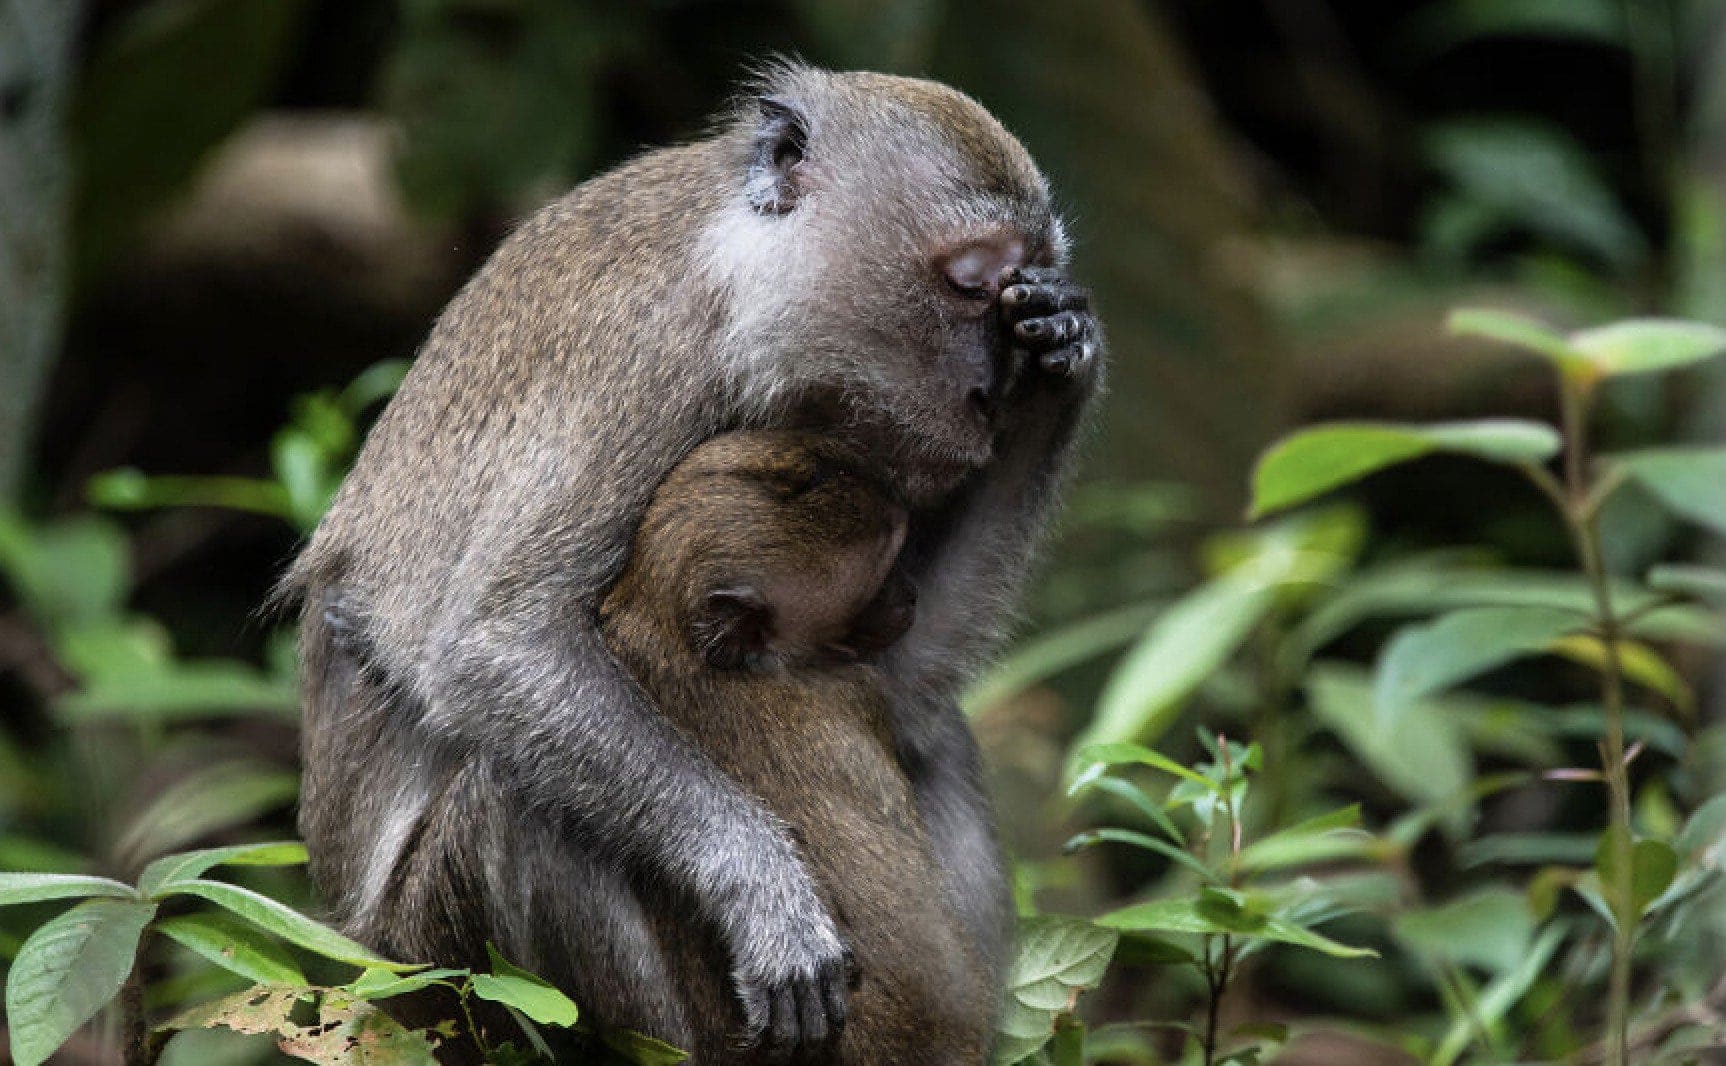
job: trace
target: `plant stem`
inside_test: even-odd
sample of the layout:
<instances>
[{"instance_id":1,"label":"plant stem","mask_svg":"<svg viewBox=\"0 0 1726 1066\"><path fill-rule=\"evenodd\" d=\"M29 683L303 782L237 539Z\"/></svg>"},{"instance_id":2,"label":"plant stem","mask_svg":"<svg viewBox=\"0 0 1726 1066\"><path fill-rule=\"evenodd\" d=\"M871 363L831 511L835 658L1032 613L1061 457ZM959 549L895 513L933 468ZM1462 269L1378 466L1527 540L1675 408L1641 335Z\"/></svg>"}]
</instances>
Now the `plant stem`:
<instances>
[{"instance_id":1,"label":"plant stem","mask_svg":"<svg viewBox=\"0 0 1726 1066\"><path fill-rule=\"evenodd\" d=\"M1223 933L1220 962L1212 963L1212 949L1214 942L1207 933L1204 946L1205 974L1208 991L1207 1015L1203 1047L1205 1066L1213 1066L1218 1045L1218 1033L1221 1005L1231 975L1232 961L1232 936Z\"/></svg>"},{"instance_id":2,"label":"plant stem","mask_svg":"<svg viewBox=\"0 0 1726 1066\"><path fill-rule=\"evenodd\" d=\"M1614 611L1599 537L1597 504L1591 500L1584 472L1590 385L1566 379L1561 390L1568 503L1565 516L1595 602L1596 623L1604 653L1601 687L1605 712L1605 735L1601 743L1602 767L1610 799L1608 840L1615 883L1603 886L1615 917L1609 985L1606 1041L1610 1066L1627 1066L1627 1034L1631 955L1637 915L1630 913L1633 893L1628 771L1625 762L1623 687L1623 671L1620 653L1621 626Z\"/></svg>"}]
</instances>

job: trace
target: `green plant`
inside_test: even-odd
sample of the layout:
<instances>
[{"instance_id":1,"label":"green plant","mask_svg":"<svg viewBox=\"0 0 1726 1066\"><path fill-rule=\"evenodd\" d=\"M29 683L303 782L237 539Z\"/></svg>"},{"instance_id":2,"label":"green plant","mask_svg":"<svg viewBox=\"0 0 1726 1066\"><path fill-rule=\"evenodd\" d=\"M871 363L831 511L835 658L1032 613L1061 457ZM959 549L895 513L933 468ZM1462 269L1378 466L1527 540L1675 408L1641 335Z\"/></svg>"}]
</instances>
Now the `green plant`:
<instances>
[{"instance_id":1,"label":"green plant","mask_svg":"<svg viewBox=\"0 0 1726 1066\"><path fill-rule=\"evenodd\" d=\"M1641 639L1666 608L1722 578L1711 572L1653 572L1645 589L1631 589L1628 604L1606 569L1600 513L1618 490L1633 482L1674 513L1726 533L1726 448L1660 449L1608 456L1596 466L1589 451L1588 420L1601 385L1620 376L1675 370L1726 350L1726 333L1712 326L1668 320L1636 320L1565 335L1527 318L1501 312L1459 311L1450 317L1453 330L1508 343L1546 358L1558 373L1562 417L1560 432L1536 423L1505 421L1439 426L1340 424L1301 431L1266 452L1254 475L1253 511L1260 515L1298 504L1378 470L1438 450L1511 465L1548 496L1571 538L1590 594L1588 603L1555 604L1535 596L1451 611L1429 624L1406 628L1391 640L1380 659L1373 696L1382 729L1393 729L1405 707L1518 658L1550 652L1586 663L1598 671L1604 711L1599 772L1575 772L1569 779L1605 782L1608 826L1598 840L1591 872L1563 874L1595 907L1611 927L1605 1042L1608 1062L1628 1064L1632 953L1643 923L1665 904L1681 870L1680 855L1669 841L1635 833L1628 765L1637 752L1626 745L1626 684L1635 680L1684 704L1679 674ZM1562 451L1562 473L1556 476L1545 465Z\"/></svg>"}]
</instances>

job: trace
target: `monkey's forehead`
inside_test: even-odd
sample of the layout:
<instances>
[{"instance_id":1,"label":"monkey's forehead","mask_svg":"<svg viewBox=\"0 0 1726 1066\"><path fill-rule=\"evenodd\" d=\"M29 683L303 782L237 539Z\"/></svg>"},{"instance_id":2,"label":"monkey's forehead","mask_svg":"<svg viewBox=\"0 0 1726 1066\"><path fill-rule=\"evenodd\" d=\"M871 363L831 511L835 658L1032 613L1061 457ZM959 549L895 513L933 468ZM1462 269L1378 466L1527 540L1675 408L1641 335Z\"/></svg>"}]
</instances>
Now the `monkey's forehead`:
<instances>
[{"instance_id":1,"label":"monkey's forehead","mask_svg":"<svg viewBox=\"0 0 1726 1066\"><path fill-rule=\"evenodd\" d=\"M848 156L855 165L879 163L937 174L949 184L1000 199L1013 200L1039 212L1047 209L1049 194L1046 179L1022 144L980 103L950 86L927 80L867 72L832 72L787 63L762 78L761 93L787 99L803 111L809 124L811 158L819 159L823 150Z\"/></svg>"}]
</instances>

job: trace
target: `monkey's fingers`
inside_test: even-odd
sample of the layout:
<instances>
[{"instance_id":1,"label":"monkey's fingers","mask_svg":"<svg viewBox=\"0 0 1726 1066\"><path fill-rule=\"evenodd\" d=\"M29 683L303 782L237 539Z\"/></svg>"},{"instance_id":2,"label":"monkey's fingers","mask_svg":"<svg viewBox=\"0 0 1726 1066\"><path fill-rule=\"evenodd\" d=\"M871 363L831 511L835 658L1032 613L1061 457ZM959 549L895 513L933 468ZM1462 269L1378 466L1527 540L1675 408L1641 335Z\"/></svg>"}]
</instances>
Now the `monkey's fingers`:
<instances>
[{"instance_id":1,"label":"monkey's fingers","mask_svg":"<svg viewBox=\"0 0 1726 1066\"><path fill-rule=\"evenodd\" d=\"M1071 378L1078 377L1087 372L1096 360L1096 348L1089 340L1050 352L1046 352L1038 357L1038 365L1045 372L1058 377Z\"/></svg>"},{"instance_id":2,"label":"monkey's fingers","mask_svg":"<svg viewBox=\"0 0 1726 1066\"><path fill-rule=\"evenodd\" d=\"M756 1046L768 1030L772 1017L772 1003L770 994L762 985L748 981L739 983L737 991L744 1013L744 1026L743 1041L746 1046Z\"/></svg>"},{"instance_id":3,"label":"monkey's fingers","mask_svg":"<svg viewBox=\"0 0 1726 1066\"><path fill-rule=\"evenodd\" d=\"M799 1011L794 984L787 983L776 987L771 998L771 1012L767 1035L767 1052L775 1060L788 1059L799 1044Z\"/></svg>"},{"instance_id":4,"label":"monkey's fingers","mask_svg":"<svg viewBox=\"0 0 1726 1066\"><path fill-rule=\"evenodd\" d=\"M1062 311L1088 310L1090 302L1089 290L1064 280L1047 283L1020 283L1007 285L1001 292L1001 301L1004 310L1010 318L1044 316Z\"/></svg>"},{"instance_id":5,"label":"monkey's fingers","mask_svg":"<svg viewBox=\"0 0 1726 1066\"><path fill-rule=\"evenodd\" d=\"M1039 352L1056 350L1085 339L1091 331L1093 321L1089 315L1073 311L1064 311L1050 316L1026 319L1014 325L1014 334L1019 342Z\"/></svg>"}]
</instances>

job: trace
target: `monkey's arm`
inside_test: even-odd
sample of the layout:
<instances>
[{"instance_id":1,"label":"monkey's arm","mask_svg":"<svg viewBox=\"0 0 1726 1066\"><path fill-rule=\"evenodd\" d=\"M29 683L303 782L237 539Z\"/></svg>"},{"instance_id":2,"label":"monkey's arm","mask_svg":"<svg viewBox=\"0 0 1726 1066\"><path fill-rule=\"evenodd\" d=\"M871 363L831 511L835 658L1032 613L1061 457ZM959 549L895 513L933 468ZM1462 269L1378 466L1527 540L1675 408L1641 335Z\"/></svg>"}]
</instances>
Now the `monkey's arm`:
<instances>
[{"instance_id":1,"label":"monkey's arm","mask_svg":"<svg viewBox=\"0 0 1726 1066\"><path fill-rule=\"evenodd\" d=\"M541 596L524 592L505 611L481 605L479 615L441 654L431 676L424 726L458 750L482 750L500 766L528 804L559 818L596 854L613 858L637 876L671 887L714 923L728 945L750 1039L763 1035L775 1048L822 1042L843 1019L848 954L786 827L743 791L658 712L605 648L589 611L576 605L560 611L535 603Z\"/></svg>"}]
</instances>

